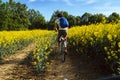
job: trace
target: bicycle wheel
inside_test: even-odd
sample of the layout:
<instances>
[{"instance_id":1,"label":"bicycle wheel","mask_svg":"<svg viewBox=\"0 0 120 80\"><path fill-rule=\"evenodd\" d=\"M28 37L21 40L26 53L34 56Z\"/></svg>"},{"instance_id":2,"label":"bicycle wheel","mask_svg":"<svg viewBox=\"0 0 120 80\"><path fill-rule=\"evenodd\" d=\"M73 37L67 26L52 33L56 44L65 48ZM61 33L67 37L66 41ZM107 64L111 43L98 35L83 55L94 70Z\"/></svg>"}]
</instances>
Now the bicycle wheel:
<instances>
[{"instance_id":1,"label":"bicycle wheel","mask_svg":"<svg viewBox=\"0 0 120 80\"><path fill-rule=\"evenodd\" d=\"M66 52L63 52L62 57L62 62L65 62L66 57L64 56L66 56L65 53Z\"/></svg>"},{"instance_id":2,"label":"bicycle wheel","mask_svg":"<svg viewBox=\"0 0 120 80\"><path fill-rule=\"evenodd\" d=\"M61 44L61 56L62 54L61 58L62 62L65 62L65 56L64 47L65 49L64 45L64 41L62 41Z\"/></svg>"}]
</instances>

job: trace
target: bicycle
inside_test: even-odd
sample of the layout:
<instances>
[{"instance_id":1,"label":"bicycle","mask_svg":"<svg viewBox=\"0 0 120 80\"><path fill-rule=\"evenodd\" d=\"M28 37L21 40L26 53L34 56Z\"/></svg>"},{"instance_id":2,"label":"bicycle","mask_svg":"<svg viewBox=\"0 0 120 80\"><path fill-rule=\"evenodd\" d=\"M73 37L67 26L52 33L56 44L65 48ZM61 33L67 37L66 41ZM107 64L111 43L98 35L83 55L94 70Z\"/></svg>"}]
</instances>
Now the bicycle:
<instances>
[{"instance_id":1,"label":"bicycle","mask_svg":"<svg viewBox=\"0 0 120 80\"><path fill-rule=\"evenodd\" d=\"M62 63L63 62L65 62L66 56L65 47L67 47L66 38L64 37L62 36L64 35L60 36L59 41L59 47L60 51L59 49L61 56Z\"/></svg>"}]
</instances>

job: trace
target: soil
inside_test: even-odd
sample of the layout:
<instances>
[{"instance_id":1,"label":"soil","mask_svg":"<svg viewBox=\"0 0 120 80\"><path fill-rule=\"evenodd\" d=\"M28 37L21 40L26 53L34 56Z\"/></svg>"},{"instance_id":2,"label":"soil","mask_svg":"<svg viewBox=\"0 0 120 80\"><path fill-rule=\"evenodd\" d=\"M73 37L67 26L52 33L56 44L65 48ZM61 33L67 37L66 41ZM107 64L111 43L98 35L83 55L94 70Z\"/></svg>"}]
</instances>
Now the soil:
<instances>
[{"instance_id":1,"label":"soil","mask_svg":"<svg viewBox=\"0 0 120 80\"><path fill-rule=\"evenodd\" d=\"M31 65L29 59L27 59L27 55L34 49L35 49L35 45L33 44L30 45L26 47L22 50L18 51L13 55L10 56L10 57L3 59L5 60L1 63L0 64L0 72L1 72L0 76L0 80L95 80L99 78L106 77L111 75L111 72L105 66L104 68L97 65L95 61L92 61L94 60L88 57L88 56L84 54L80 55L77 54L73 51L69 51L66 57L66 61L65 62L61 62L60 56L59 54L51 58L50 62L49 63L46 67L45 72L41 73L38 74L36 70L35 71L35 67Z\"/></svg>"}]
</instances>

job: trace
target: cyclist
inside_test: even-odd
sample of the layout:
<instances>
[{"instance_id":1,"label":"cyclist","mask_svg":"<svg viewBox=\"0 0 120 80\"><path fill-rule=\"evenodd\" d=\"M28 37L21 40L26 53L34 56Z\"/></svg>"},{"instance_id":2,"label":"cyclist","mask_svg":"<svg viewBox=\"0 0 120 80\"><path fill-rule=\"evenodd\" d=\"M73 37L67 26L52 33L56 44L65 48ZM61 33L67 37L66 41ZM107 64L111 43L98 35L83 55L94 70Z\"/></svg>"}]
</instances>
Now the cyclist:
<instances>
[{"instance_id":1,"label":"cyclist","mask_svg":"<svg viewBox=\"0 0 120 80\"><path fill-rule=\"evenodd\" d=\"M55 29L58 33L57 40L59 46L59 39L62 35L64 37L66 45L65 48L65 53L67 53L67 37L69 24L66 18L60 13L57 14L57 19L55 21Z\"/></svg>"}]
</instances>

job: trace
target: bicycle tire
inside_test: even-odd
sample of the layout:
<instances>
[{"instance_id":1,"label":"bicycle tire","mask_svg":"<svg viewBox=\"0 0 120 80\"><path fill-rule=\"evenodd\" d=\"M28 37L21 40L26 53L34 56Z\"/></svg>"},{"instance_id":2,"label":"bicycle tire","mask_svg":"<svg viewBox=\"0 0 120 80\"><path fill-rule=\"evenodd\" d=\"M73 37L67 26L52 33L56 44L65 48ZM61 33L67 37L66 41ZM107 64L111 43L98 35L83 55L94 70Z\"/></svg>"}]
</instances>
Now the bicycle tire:
<instances>
[{"instance_id":1,"label":"bicycle tire","mask_svg":"<svg viewBox=\"0 0 120 80\"><path fill-rule=\"evenodd\" d=\"M65 62L66 56L64 50L64 41L61 41L60 44L60 48L61 52L60 50L61 57L61 61L64 62Z\"/></svg>"},{"instance_id":2,"label":"bicycle tire","mask_svg":"<svg viewBox=\"0 0 120 80\"><path fill-rule=\"evenodd\" d=\"M62 62L65 62L66 57L65 52L63 52L62 57Z\"/></svg>"}]
</instances>

